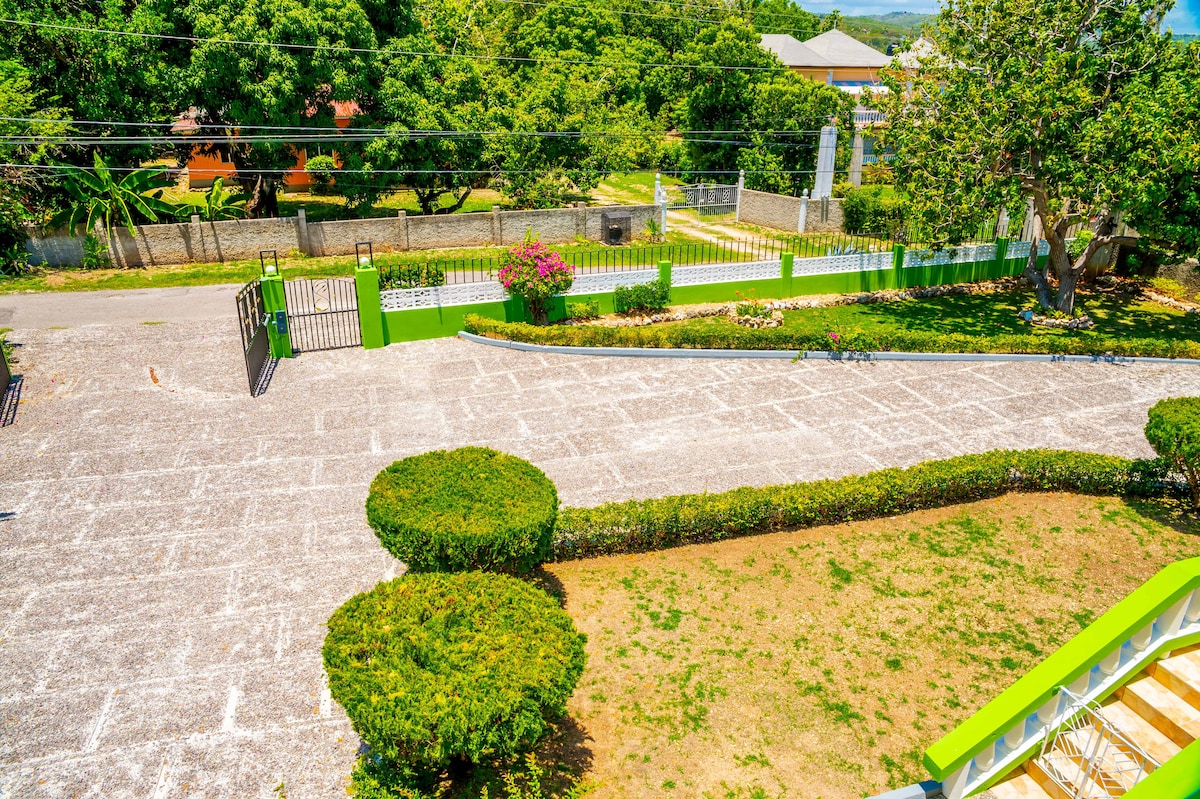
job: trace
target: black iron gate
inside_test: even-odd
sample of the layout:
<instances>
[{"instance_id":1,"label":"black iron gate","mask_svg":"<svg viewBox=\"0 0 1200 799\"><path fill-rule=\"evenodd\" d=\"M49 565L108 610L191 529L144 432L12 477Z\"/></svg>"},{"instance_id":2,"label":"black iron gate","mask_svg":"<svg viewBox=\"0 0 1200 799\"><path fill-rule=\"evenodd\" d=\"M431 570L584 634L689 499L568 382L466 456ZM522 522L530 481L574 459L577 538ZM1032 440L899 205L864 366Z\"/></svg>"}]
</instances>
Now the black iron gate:
<instances>
[{"instance_id":1,"label":"black iron gate","mask_svg":"<svg viewBox=\"0 0 1200 799\"><path fill-rule=\"evenodd\" d=\"M261 282L257 278L240 290L237 296L237 303L239 322L251 395L257 397L270 357L270 346L267 328L267 316L263 298Z\"/></svg>"},{"instance_id":2,"label":"black iron gate","mask_svg":"<svg viewBox=\"0 0 1200 799\"><path fill-rule=\"evenodd\" d=\"M354 278L325 278L289 280L285 284L285 298L292 348L295 353L360 346L362 342L355 282Z\"/></svg>"}]
</instances>

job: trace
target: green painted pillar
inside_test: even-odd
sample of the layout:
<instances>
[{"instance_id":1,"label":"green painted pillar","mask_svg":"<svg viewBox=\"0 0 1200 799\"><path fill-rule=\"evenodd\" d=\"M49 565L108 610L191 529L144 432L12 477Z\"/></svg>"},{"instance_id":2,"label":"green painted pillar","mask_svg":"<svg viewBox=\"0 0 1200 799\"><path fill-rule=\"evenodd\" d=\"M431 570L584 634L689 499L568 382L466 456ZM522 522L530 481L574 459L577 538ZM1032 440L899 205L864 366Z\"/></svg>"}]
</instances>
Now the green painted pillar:
<instances>
[{"instance_id":1,"label":"green painted pillar","mask_svg":"<svg viewBox=\"0 0 1200 799\"><path fill-rule=\"evenodd\" d=\"M355 268L355 280L362 344L364 349L373 349L385 346L378 270L372 265L364 266L360 264Z\"/></svg>"},{"instance_id":2,"label":"green painted pillar","mask_svg":"<svg viewBox=\"0 0 1200 799\"><path fill-rule=\"evenodd\" d=\"M897 289L907 288L905 281L903 268L906 248L901 244L894 244L893 251L894 284Z\"/></svg>"},{"instance_id":3,"label":"green painted pillar","mask_svg":"<svg viewBox=\"0 0 1200 799\"><path fill-rule=\"evenodd\" d=\"M793 296L793 283L794 253L786 252L781 254L781 297L789 297Z\"/></svg>"},{"instance_id":4,"label":"green painted pillar","mask_svg":"<svg viewBox=\"0 0 1200 799\"><path fill-rule=\"evenodd\" d=\"M665 283L669 288L671 284L672 268L671 261L667 260L658 262L659 279ZM669 289L668 291L668 302L670 296Z\"/></svg>"},{"instance_id":5,"label":"green painted pillar","mask_svg":"<svg viewBox=\"0 0 1200 799\"><path fill-rule=\"evenodd\" d=\"M268 274L260 279L265 310L268 316L267 326L272 358L290 358L294 356L288 329L283 277L278 274Z\"/></svg>"},{"instance_id":6,"label":"green painted pillar","mask_svg":"<svg viewBox=\"0 0 1200 799\"><path fill-rule=\"evenodd\" d=\"M1006 268L1007 255L1007 251L1009 240L1007 237L1000 237L996 239L996 254L995 263L997 276L1007 276L1008 272Z\"/></svg>"}]
</instances>

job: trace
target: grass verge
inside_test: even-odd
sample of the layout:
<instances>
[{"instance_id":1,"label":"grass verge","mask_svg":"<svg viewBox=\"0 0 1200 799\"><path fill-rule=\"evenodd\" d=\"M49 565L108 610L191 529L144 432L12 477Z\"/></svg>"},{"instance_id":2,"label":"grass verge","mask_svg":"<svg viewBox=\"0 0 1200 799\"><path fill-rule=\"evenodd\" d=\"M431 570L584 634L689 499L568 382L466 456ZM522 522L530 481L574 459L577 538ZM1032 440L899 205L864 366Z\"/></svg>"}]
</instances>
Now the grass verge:
<instances>
[{"instance_id":1,"label":"grass verge","mask_svg":"<svg viewBox=\"0 0 1200 799\"><path fill-rule=\"evenodd\" d=\"M860 797L923 779L919 758L924 749L1167 563L1200 554L1200 522L1174 513L1175 505L1068 494L1010 494L1002 497L899 516L685 547L647 554L602 557L548 565L549 580L560 585L568 610L588 637L588 665L569 709L585 735L563 767L582 770L597 783L596 797L747 797L819 796L829 799Z\"/></svg>"},{"instance_id":2,"label":"grass verge","mask_svg":"<svg viewBox=\"0 0 1200 799\"><path fill-rule=\"evenodd\" d=\"M1200 316L1126 295L1082 293L1081 306L1096 322L1096 328L1078 331L1032 326L1017 319L1017 311L1034 303L1032 291L1001 292L785 311L783 328L747 329L719 316L638 327L560 326L542 327L498 322L475 316L468 317L467 331L490 337L532 343L577 346L691 348L767 350L836 350L921 352L1067 354L1184 358L1200 358Z\"/></svg>"}]
</instances>

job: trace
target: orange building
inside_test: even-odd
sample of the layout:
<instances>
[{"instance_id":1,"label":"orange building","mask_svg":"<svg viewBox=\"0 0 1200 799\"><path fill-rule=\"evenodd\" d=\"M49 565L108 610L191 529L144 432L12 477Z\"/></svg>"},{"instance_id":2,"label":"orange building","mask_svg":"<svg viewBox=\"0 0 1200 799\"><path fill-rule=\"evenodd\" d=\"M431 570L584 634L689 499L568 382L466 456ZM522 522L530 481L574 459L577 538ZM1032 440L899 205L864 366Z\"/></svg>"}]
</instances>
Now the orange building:
<instances>
[{"instance_id":1,"label":"orange building","mask_svg":"<svg viewBox=\"0 0 1200 799\"><path fill-rule=\"evenodd\" d=\"M834 29L802 42L787 34L762 34L761 40L762 47L778 56L785 66L810 79L837 87L853 95L859 95L865 90L877 90L882 89L877 71L891 62L892 58L838 30Z\"/></svg>"},{"instance_id":2,"label":"orange building","mask_svg":"<svg viewBox=\"0 0 1200 799\"><path fill-rule=\"evenodd\" d=\"M205 151L198 146L192 148L186 165L188 187L194 189L210 188L216 178L224 178L227 183L236 176L236 166L226 158L226 154L218 149ZM286 171L284 177L284 190L302 191L310 188L313 182L305 169L307 161L307 148L297 148L297 165ZM333 101L331 105L334 111L335 124L338 129L347 129L353 117L359 113L359 107L352 101ZM197 109L191 109L181 115L171 129L171 133L186 135L199 133L201 129L195 118L198 114Z\"/></svg>"}]
</instances>

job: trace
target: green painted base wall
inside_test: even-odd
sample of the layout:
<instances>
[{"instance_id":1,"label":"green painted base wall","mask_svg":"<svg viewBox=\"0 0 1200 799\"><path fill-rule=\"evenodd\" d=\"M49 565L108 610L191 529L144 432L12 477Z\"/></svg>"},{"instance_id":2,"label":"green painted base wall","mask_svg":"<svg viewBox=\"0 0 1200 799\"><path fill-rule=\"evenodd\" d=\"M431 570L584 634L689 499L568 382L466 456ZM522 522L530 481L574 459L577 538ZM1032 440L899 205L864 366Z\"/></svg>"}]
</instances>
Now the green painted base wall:
<instances>
[{"instance_id":1,"label":"green painted base wall","mask_svg":"<svg viewBox=\"0 0 1200 799\"><path fill-rule=\"evenodd\" d=\"M821 275L799 275L789 278L741 281L690 286L671 286L671 303L677 305L732 301L751 296L764 300L820 294L852 293L980 281L1021 274L1025 265L1025 258L997 261L921 266ZM523 301L511 298L509 301L383 312L383 338L388 343L454 336L463 329L463 316L473 314L508 322L531 321ZM552 298L549 311L550 321L566 319L566 304L593 300L598 302L602 313L615 313L613 292ZM897 260L902 261L903 249L896 253Z\"/></svg>"}]
</instances>

